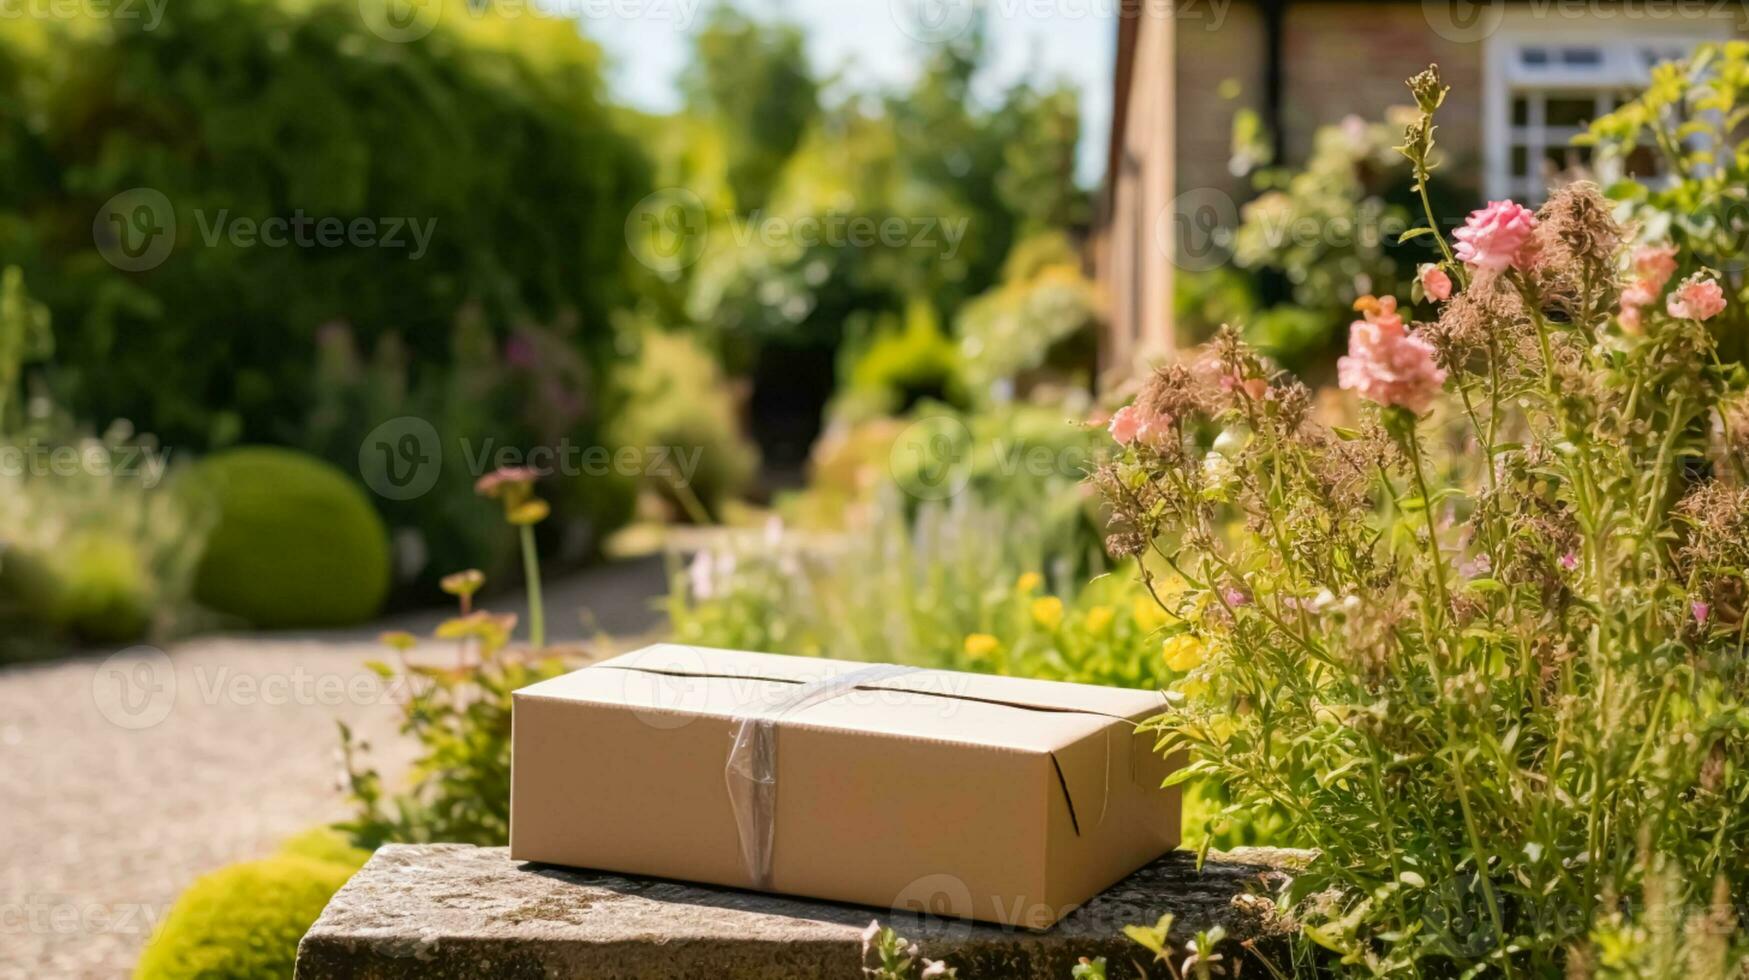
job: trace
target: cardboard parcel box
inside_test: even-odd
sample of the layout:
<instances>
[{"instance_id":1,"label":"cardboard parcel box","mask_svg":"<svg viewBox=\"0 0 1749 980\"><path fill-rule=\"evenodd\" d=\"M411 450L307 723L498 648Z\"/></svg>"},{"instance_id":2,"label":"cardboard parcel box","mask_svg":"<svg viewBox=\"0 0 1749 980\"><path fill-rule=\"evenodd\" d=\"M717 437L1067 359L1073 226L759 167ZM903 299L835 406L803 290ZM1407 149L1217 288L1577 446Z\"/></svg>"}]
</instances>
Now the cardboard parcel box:
<instances>
[{"instance_id":1,"label":"cardboard parcel box","mask_svg":"<svg viewBox=\"0 0 1749 980\"><path fill-rule=\"evenodd\" d=\"M514 695L511 851L514 859L686 880L961 917L1039 930L1177 844L1180 819L1178 791L1160 788L1172 768L1134 726L1163 708L1160 693L993 676L659 644L523 689Z\"/></svg>"}]
</instances>

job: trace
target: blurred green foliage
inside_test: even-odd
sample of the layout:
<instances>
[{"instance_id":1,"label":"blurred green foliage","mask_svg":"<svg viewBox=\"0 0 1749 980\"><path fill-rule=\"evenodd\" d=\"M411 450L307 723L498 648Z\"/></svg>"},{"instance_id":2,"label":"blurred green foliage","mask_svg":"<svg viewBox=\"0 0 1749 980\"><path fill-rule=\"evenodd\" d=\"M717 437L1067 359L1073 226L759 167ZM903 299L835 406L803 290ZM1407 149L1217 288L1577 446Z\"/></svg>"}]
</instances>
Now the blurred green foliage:
<instances>
[{"instance_id":1,"label":"blurred green foliage","mask_svg":"<svg viewBox=\"0 0 1749 980\"><path fill-rule=\"evenodd\" d=\"M1175 277L1174 317L1185 342L1200 342L1225 323L1242 329L1247 339L1289 369L1315 377L1327 372L1344 343L1356 299L1364 295L1394 295L1407 307L1417 266L1438 259L1428 238L1398 241L1422 210L1407 163L1394 148L1403 131L1398 109L1392 108L1381 123L1354 117L1315 130L1312 151L1301 166L1270 166L1256 116L1241 112L1234 117L1235 166L1246 172L1257 195L1240 207L1240 223L1234 231L1232 263L1208 270L1186 270ZM1428 187L1435 212L1454 222L1470 209L1450 187L1435 179Z\"/></svg>"},{"instance_id":2,"label":"blurred green foliage","mask_svg":"<svg viewBox=\"0 0 1749 980\"><path fill-rule=\"evenodd\" d=\"M951 324L964 303L993 286L1015 243L1032 232L1083 225L1089 212L1087 197L1073 179L1080 124L1077 93L1066 85L1019 82L992 100L973 97L973 85L990 58L981 22L953 42L920 49L920 74L909 87L858 93L815 80L797 50L795 25L719 12L699 34L688 79L688 111L670 124L647 123L658 178L680 205L651 234L684 237L684 259L657 271L666 288L643 300L667 321L695 324L731 370L752 380L750 412L766 454L780 462L797 462L817 433L819 413L838 384L853 384L855 374L886 375L895 350L919 354L917 373L932 377L879 384L905 405L917 383L934 394L952 394L946 373L947 347L928 339L918 323ZM743 116L764 111L761 153L749 152ZM874 355L874 365L858 366L864 352ZM789 148L779 162L771 149Z\"/></svg>"},{"instance_id":3,"label":"blurred green foliage","mask_svg":"<svg viewBox=\"0 0 1749 980\"><path fill-rule=\"evenodd\" d=\"M26 658L55 650L68 641L121 643L182 628L192 619L191 583L211 522L203 496L172 466L171 451L119 421L95 436L72 419L44 394L28 394L20 379L25 365L52 352L54 340L47 308L32 299L17 268L8 268L0 280L0 661Z\"/></svg>"},{"instance_id":4,"label":"blurred green foliage","mask_svg":"<svg viewBox=\"0 0 1749 980\"><path fill-rule=\"evenodd\" d=\"M1004 387L1024 388L1045 379L1068 382L1090 389L1100 315L1097 289L1082 273L1080 256L1064 231L1050 230L1019 240L1005 263L999 284L963 305L955 322L966 385L978 400L997 397Z\"/></svg>"},{"instance_id":5,"label":"blurred green foliage","mask_svg":"<svg viewBox=\"0 0 1749 980\"><path fill-rule=\"evenodd\" d=\"M209 494L218 520L198 567L194 596L207 608L264 628L348 626L365 621L377 612L388 593L391 577L388 536L383 523L358 485L332 466L295 451L269 447L241 447L203 459L194 474Z\"/></svg>"},{"instance_id":6,"label":"blurred green foliage","mask_svg":"<svg viewBox=\"0 0 1749 980\"><path fill-rule=\"evenodd\" d=\"M693 337L649 327L636 332L638 352L617 371L615 387L626 407L615 413L608 434L611 443L639 449L650 463L639 479L653 492L669 499L681 514L697 519L722 513L724 505L747 492L758 472L758 451L740 429L741 404L712 355ZM707 513L692 513L700 507Z\"/></svg>"},{"instance_id":7,"label":"blurred green foliage","mask_svg":"<svg viewBox=\"0 0 1749 980\"><path fill-rule=\"evenodd\" d=\"M1576 142L1597 147L1597 168L1609 196L1622 202L1621 214L1645 243L1670 242L1678 247L1678 281L1705 267L1716 272L1730 302L1713 324L1725 360L1749 359L1749 262L1749 140L1743 125L1749 118L1749 41L1701 45L1689 59L1655 65L1650 83L1640 96L1600 119Z\"/></svg>"},{"instance_id":8,"label":"blurred green foliage","mask_svg":"<svg viewBox=\"0 0 1749 980\"><path fill-rule=\"evenodd\" d=\"M693 56L681 79L689 113L711 120L724 143L726 179L741 210L754 210L764 205L783 166L819 113L819 86L808 63L804 33L793 23L762 24L725 3L713 7L693 43Z\"/></svg>"},{"instance_id":9,"label":"blurred green foliage","mask_svg":"<svg viewBox=\"0 0 1749 980\"><path fill-rule=\"evenodd\" d=\"M553 517L539 527L544 553L570 564L588 557L632 514L637 478L601 461L619 448L603 427L649 407L629 400L609 382L613 369L594 366L580 349L582 332L574 317L562 317L550 323L518 322L503 341L478 305L461 308L447 332L449 371L421 370L398 333L385 336L364 350L353 329L332 323L318 332L313 402L308 407L301 447L344 468L368 466L370 475L429 471L430 486L423 493L374 497L396 542L396 578L405 593L429 599L440 575L458 568L478 568L504 582L517 564L516 531L494 517L495 507L474 494L474 481L500 465L524 464L539 447L555 450L541 494L553 504ZM398 446L412 434L419 448L407 459Z\"/></svg>"},{"instance_id":10,"label":"blurred green foliage","mask_svg":"<svg viewBox=\"0 0 1749 980\"><path fill-rule=\"evenodd\" d=\"M319 326L346 321L368 342L397 331L420 370L439 371L450 362L446 327L461 304L477 302L499 333L514 318L575 313L589 327L583 348L605 357L607 312L625 297L623 215L648 185L647 165L602 104L598 51L568 21L526 16L508 22L455 0L430 35L404 43L374 34L359 5L338 0L190 0L168 6L155 29L143 18L11 20L0 46L0 99L30 124L0 128L9 167L0 259L24 266L61 328L52 381L68 408L81 418L144 420L170 444L200 448L245 441L291 441L311 395L311 358ZM385 242L395 221L430 225L427 251L348 243L337 247L241 246L227 232L234 222L300 217L374 221ZM129 201L124 219L175 229L175 246L156 268L124 273L99 254L106 201L137 187L162 193L171 214Z\"/></svg>"}]
</instances>

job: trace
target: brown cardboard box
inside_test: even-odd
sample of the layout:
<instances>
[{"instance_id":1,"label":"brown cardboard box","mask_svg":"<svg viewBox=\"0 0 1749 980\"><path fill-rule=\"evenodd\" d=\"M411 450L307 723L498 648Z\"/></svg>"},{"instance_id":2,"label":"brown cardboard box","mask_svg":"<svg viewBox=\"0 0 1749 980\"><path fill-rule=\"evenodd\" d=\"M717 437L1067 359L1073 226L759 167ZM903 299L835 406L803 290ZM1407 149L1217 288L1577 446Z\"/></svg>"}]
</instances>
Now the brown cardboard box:
<instances>
[{"instance_id":1,"label":"brown cardboard box","mask_svg":"<svg viewBox=\"0 0 1749 980\"><path fill-rule=\"evenodd\" d=\"M524 689L514 695L511 852L516 859L696 881L968 918L1039 930L1178 843L1180 814L1178 791L1159 787L1172 768L1133 727L1162 709L1162 695L1149 692L933 670L888 674L867 664L658 644Z\"/></svg>"}]
</instances>

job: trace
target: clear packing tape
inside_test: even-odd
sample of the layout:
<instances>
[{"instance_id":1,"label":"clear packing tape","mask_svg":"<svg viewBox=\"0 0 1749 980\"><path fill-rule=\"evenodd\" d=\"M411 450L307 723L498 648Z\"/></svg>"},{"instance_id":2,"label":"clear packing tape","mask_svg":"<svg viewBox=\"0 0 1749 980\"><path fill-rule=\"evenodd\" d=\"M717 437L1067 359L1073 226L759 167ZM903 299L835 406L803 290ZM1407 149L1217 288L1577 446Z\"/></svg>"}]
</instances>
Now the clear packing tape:
<instances>
[{"instance_id":1,"label":"clear packing tape","mask_svg":"<svg viewBox=\"0 0 1749 980\"><path fill-rule=\"evenodd\" d=\"M776 724L783 718L851 692L863 685L915 672L920 668L882 663L800 685L781 700L735 717L725 776L739 835L741 856L752 887L763 890L771 888L771 871L775 833L777 781Z\"/></svg>"}]
</instances>

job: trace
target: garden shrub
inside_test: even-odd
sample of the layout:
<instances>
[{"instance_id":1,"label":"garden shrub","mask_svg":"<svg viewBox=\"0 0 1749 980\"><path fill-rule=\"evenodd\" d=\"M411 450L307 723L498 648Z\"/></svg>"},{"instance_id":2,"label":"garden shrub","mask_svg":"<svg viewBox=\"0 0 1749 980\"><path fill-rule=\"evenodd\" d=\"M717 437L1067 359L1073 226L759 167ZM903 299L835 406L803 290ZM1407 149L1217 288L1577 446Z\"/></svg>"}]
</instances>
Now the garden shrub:
<instances>
[{"instance_id":1,"label":"garden shrub","mask_svg":"<svg viewBox=\"0 0 1749 980\"><path fill-rule=\"evenodd\" d=\"M880 416L904 415L919 403L961 401L960 367L956 348L943 332L935 308L922 299L908 302L904 315L885 314L874 317L865 337L855 338L840 349L840 389L827 413L833 418L857 422ZM870 318L860 317L855 322L868 322Z\"/></svg>"},{"instance_id":2,"label":"garden shrub","mask_svg":"<svg viewBox=\"0 0 1749 980\"><path fill-rule=\"evenodd\" d=\"M216 454L200 462L196 476L212 497L218 519L195 579L195 597L206 607L265 628L344 626L368 620L380 608L390 583L390 561L386 529L361 488L338 469L296 451L267 447L245 447Z\"/></svg>"},{"instance_id":3,"label":"garden shrub","mask_svg":"<svg viewBox=\"0 0 1749 980\"><path fill-rule=\"evenodd\" d=\"M1614 112L1596 120L1579 142L1596 147L1596 169L1609 180L1606 195L1622 202L1621 214L1641 242L1668 242L1676 247L1678 279L1704 269L1715 270L1733 300L1716 320L1722 356L1731 362L1749 359L1749 268L1744 261L1745 242L1749 240L1749 141L1742 126L1743 103L1749 92L1749 42L1738 40L1719 45L1702 45L1690 59L1655 65L1647 91Z\"/></svg>"},{"instance_id":4,"label":"garden shrub","mask_svg":"<svg viewBox=\"0 0 1749 980\"><path fill-rule=\"evenodd\" d=\"M430 424L438 444L417 449L419 465L435 469L424 493L372 496L396 543L396 600L428 603L436 593L441 575L458 568L478 568L495 581L511 581L517 554L515 529L490 517L493 509L473 492L477 479L506 462L498 454L509 452L511 465L538 461L548 470L542 484L554 510L541 529L547 554L569 564L595 555L606 536L632 515L637 476L623 473L611 459L620 446L605 440L597 421L612 414L596 370L578 350L578 326L573 318L515 324L503 341L482 307L469 304L455 318L448 333L453 369L442 372L416 371L407 347L394 333L365 349L352 329L335 323L319 332L315 391L300 446L343 469L379 463L387 469L363 473L368 485L393 488L393 469L410 474L396 444L413 430L404 427L408 418ZM387 444L378 443L384 424L390 425ZM583 455L605 449L605 459Z\"/></svg>"},{"instance_id":5,"label":"garden shrub","mask_svg":"<svg viewBox=\"0 0 1749 980\"><path fill-rule=\"evenodd\" d=\"M442 667L410 662L406 655L418 641L406 632L385 633L380 639L395 653L396 665L375 661L368 666L386 681L401 681L411 695L400 702L402 734L416 739L420 749L406 786L386 786L379 771L369 763L369 742L356 737L345 723L339 725L346 792L354 808L353 818L336 826L355 846L373 849L385 843L462 843L499 847L509 842L512 692L573 669L560 650L541 648L538 640L525 648L508 648L518 620L516 614L496 615L472 605L486 578L476 569L445 576L443 589L459 599L460 615L439 625L433 639L454 646L454 663ZM523 506L545 506L529 495L529 485L524 484L511 497L501 499L509 517Z\"/></svg>"},{"instance_id":6,"label":"garden shrub","mask_svg":"<svg viewBox=\"0 0 1749 980\"><path fill-rule=\"evenodd\" d=\"M197 879L175 902L144 952L134 972L135 980L291 980L298 944L335 892L368 860L370 852L347 848L335 832L323 829L302 834L288 842L280 853L262 860L228 866Z\"/></svg>"},{"instance_id":7,"label":"garden shrub","mask_svg":"<svg viewBox=\"0 0 1749 980\"><path fill-rule=\"evenodd\" d=\"M446 327L465 302L479 303L504 340L510 323L575 315L584 329L572 340L598 370L612 357L608 313L626 300L624 216L648 188L648 166L603 101L600 54L569 19L450 1L434 31L413 41L387 40L369 28L370 6L347 0L188 0L163 7L163 21L98 15L10 17L0 53L0 160L8 163L0 225L0 261L22 265L63 328L50 381L68 410L80 419L138 419L172 445L200 450L238 443L291 443L310 394L316 332L325 324L347 322L368 348L393 331L424 374L441 374L451 362ZM175 247L160 265L138 273L114 268L93 245L93 220L113 196L135 187L159 192L176 225ZM376 244L313 247L234 244L231 224L301 216L377 221ZM409 220L430 232L418 257ZM388 245L395 221L403 247Z\"/></svg>"},{"instance_id":8,"label":"garden shrub","mask_svg":"<svg viewBox=\"0 0 1749 980\"><path fill-rule=\"evenodd\" d=\"M1158 370L1110 428L1120 446L1096 481L1116 515L1110 543L1117 556L1149 556L1140 577L1174 623L1169 638L1200 661L1152 724L1164 752L1188 750L1193 761L1177 779L1220 778L1237 813L1277 809L1318 852L1278 900L1338 972L1370 976L1742 976L1749 947L1733 903L1749 892L1749 609L1749 425L1749 374L1717 356L1734 297L1707 271L1677 281L1678 255L1664 243L1634 247L1593 184L1563 187L1535 214L1507 200L1471 214L1450 248L1426 217L1453 288L1433 321L1410 327L1393 297L1362 297L1338 374L1343 387L1366 402L1350 426L1330 426L1313 412L1314 393L1225 330L1205 350ZM1447 92L1432 68L1409 82L1418 106L1401 148L1421 180L1433 160L1433 115Z\"/></svg>"},{"instance_id":9,"label":"garden shrub","mask_svg":"<svg viewBox=\"0 0 1749 980\"><path fill-rule=\"evenodd\" d=\"M606 429L609 443L638 450L644 460L662 465L649 467L640 475L644 486L675 502L685 516L698 520L707 515L689 512L701 503L712 514L720 514L724 503L746 492L756 474L759 454L740 426L742 407L713 357L692 337L651 329L637 332L638 354L617 374L615 387L622 403ZM664 462L649 454L654 448L668 451ZM689 474L682 470L695 462L697 469Z\"/></svg>"},{"instance_id":10,"label":"garden shrub","mask_svg":"<svg viewBox=\"0 0 1749 980\"><path fill-rule=\"evenodd\" d=\"M1094 348L1099 320L1099 302L1094 285L1082 274L1080 257L1065 233L1053 230L1018 241L1004 265L1001 282L989 291L967 302L956 315L955 328L966 385L978 399L1027 394L1032 384L1047 380L1088 385L1096 358Z\"/></svg>"},{"instance_id":11,"label":"garden shrub","mask_svg":"<svg viewBox=\"0 0 1749 980\"><path fill-rule=\"evenodd\" d=\"M1289 369L1316 376L1328 369L1352 303L1362 295L1394 296L1407 304L1417 267L1438 257L1423 237L1402 238L1422 206L1413 175L1393 148L1409 108L1393 107L1382 124L1354 117L1315 130L1312 151L1301 167L1258 167L1249 173L1258 196L1242 205L1232 244L1232 265L1252 282L1236 285L1231 270L1191 271L1174 290L1179 329L1188 343L1204 340L1225 323L1242 329L1246 339ZM1462 213L1456 202L1462 198L1441 181L1430 179L1425 188L1436 214ZM1253 118L1241 114L1235 121L1236 143L1246 142L1237 134Z\"/></svg>"}]
</instances>

